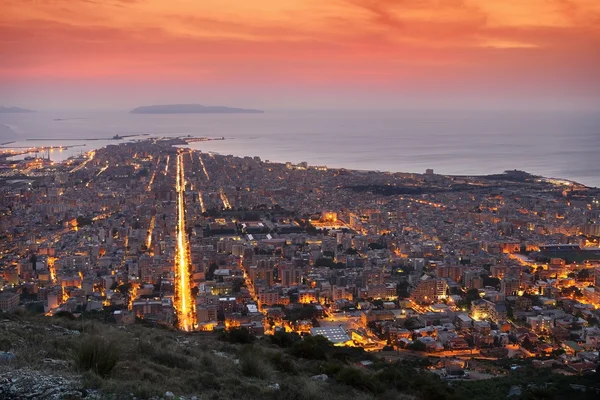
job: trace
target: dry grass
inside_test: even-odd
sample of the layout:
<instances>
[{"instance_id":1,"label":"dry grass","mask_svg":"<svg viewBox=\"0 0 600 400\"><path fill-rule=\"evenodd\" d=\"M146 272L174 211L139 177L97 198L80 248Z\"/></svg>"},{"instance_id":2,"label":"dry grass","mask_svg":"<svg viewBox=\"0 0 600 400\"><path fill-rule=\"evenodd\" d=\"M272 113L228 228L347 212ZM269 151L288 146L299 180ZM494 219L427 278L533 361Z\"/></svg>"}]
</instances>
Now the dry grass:
<instances>
[{"instance_id":1,"label":"dry grass","mask_svg":"<svg viewBox=\"0 0 600 400\"><path fill-rule=\"evenodd\" d=\"M107 399L149 398L164 395L167 390L188 398L195 394L199 399L222 400L236 398L268 400L272 399L293 400L372 398L367 394L338 383L313 381L310 377L320 370L314 361L297 359L265 340L243 345L218 341L216 335L208 333L187 334L178 331L135 325L120 327L99 322L39 317L29 317L25 319L0 323L1 345L18 356L11 368L25 367L42 371L52 371L81 377L85 388L100 390ZM46 358L62 361L59 367L43 362ZM272 388L275 383L279 384L279 390Z\"/></svg>"}]
</instances>

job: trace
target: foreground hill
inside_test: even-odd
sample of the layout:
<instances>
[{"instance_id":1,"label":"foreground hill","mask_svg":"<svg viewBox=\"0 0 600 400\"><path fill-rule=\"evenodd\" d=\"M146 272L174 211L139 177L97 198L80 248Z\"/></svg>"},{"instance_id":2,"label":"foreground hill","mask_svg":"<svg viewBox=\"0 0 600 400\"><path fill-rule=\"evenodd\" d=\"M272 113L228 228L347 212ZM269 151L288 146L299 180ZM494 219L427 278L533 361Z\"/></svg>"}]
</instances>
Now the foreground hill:
<instances>
[{"instance_id":1,"label":"foreground hill","mask_svg":"<svg viewBox=\"0 0 600 400\"><path fill-rule=\"evenodd\" d=\"M154 105L137 107L129 112L133 114L227 114L250 113L264 113L260 110L236 108L233 108L221 106L205 106L197 104L175 104L171 105Z\"/></svg>"},{"instance_id":2,"label":"foreground hill","mask_svg":"<svg viewBox=\"0 0 600 400\"><path fill-rule=\"evenodd\" d=\"M560 399L573 392L581 399L596 398L593 386L597 377L567 377L524 367L517 373L501 378L474 382L463 381L445 382L424 368L430 361L401 361L392 364L356 348L335 348L323 337L305 337L282 333L259 339L240 329L225 333L186 333L141 323L124 326L102 322L102 314L88 315L83 319L74 319L70 316L49 318L0 314L0 399L162 399L233 399L242 396L245 400L260 399L310 400L337 399L506 399L511 387L522 386L522 398ZM575 382L587 385L588 391L582 394L569 385Z\"/></svg>"}]
</instances>

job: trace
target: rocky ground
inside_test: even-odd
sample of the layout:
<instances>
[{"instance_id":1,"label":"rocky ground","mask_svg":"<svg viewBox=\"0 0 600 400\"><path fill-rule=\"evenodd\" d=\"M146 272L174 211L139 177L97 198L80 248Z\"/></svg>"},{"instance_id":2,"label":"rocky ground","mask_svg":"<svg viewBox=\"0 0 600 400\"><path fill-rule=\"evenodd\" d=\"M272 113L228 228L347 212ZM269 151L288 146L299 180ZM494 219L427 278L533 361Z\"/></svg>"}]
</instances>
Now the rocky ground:
<instances>
[{"instance_id":1,"label":"rocky ground","mask_svg":"<svg viewBox=\"0 0 600 400\"><path fill-rule=\"evenodd\" d=\"M63 374L60 375L33 370L26 368L15 369L17 368L0 373L0 400L73 400L88 399L93 400L102 398L100 394L96 391L84 389L81 378L74 376L67 377ZM4 366L5 370L11 366Z\"/></svg>"}]
</instances>

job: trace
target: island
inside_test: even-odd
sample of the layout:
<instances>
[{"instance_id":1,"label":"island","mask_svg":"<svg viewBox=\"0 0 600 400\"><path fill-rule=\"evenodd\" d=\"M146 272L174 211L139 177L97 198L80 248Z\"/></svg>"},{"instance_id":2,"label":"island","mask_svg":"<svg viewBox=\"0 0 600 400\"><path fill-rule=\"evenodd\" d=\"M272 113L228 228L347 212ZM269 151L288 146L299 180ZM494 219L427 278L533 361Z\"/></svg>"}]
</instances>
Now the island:
<instances>
[{"instance_id":1,"label":"island","mask_svg":"<svg viewBox=\"0 0 600 400\"><path fill-rule=\"evenodd\" d=\"M253 109L234 108L222 106L205 106L197 104L175 104L171 105L154 105L137 107L129 112L132 114L228 114L251 113L263 113L264 111Z\"/></svg>"},{"instance_id":2,"label":"island","mask_svg":"<svg viewBox=\"0 0 600 400\"><path fill-rule=\"evenodd\" d=\"M0 106L0 113L32 113L36 111L17 107L8 107Z\"/></svg>"}]
</instances>

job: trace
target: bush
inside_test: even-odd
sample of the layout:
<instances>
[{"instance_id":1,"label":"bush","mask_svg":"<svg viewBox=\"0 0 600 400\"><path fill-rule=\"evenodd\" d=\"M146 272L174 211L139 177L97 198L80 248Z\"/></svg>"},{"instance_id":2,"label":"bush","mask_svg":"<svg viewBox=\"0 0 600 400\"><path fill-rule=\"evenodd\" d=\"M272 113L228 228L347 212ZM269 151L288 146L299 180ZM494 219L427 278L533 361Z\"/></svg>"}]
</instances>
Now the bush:
<instances>
[{"instance_id":1,"label":"bush","mask_svg":"<svg viewBox=\"0 0 600 400\"><path fill-rule=\"evenodd\" d=\"M103 380L99 376L89 370L82 375L83 387L86 389L101 389L103 385Z\"/></svg>"},{"instance_id":2,"label":"bush","mask_svg":"<svg viewBox=\"0 0 600 400\"><path fill-rule=\"evenodd\" d=\"M204 389L208 389L219 390L221 389L221 385L218 380L217 376L215 374L208 372L203 372L199 374L199 379L198 379Z\"/></svg>"},{"instance_id":3,"label":"bush","mask_svg":"<svg viewBox=\"0 0 600 400\"><path fill-rule=\"evenodd\" d=\"M227 331L226 331L221 334L220 339L226 341L230 343L234 343L247 344L253 343L256 338L248 329L244 328L233 328Z\"/></svg>"},{"instance_id":4,"label":"bush","mask_svg":"<svg viewBox=\"0 0 600 400\"><path fill-rule=\"evenodd\" d=\"M10 351L12 346L12 344L10 340L5 338L1 338L3 339L0 339L0 351Z\"/></svg>"},{"instance_id":5,"label":"bush","mask_svg":"<svg viewBox=\"0 0 600 400\"><path fill-rule=\"evenodd\" d=\"M251 355L248 354L240 360L240 365L242 373L244 376L257 378L262 379L267 379L271 376L271 372L267 365Z\"/></svg>"},{"instance_id":6,"label":"bush","mask_svg":"<svg viewBox=\"0 0 600 400\"><path fill-rule=\"evenodd\" d=\"M74 320L75 318L73 314L71 312L62 310L54 314L54 317L59 318L64 318L70 320Z\"/></svg>"},{"instance_id":7,"label":"bush","mask_svg":"<svg viewBox=\"0 0 600 400\"><path fill-rule=\"evenodd\" d=\"M278 371L286 373L293 374L297 373L298 369L294 361L290 357L285 354L280 352L277 352L270 355L269 358L272 364Z\"/></svg>"},{"instance_id":8,"label":"bush","mask_svg":"<svg viewBox=\"0 0 600 400\"><path fill-rule=\"evenodd\" d=\"M119 353L117 347L113 344L100 337L94 336L88 336L82 340L79 346L75 347L73 354L73 358L76 366L82 371L92 371L101 377L108 377L119 360Z\"/></svg>"},{"instance_id":9,"label":"bush","mask_svg":"<svg viewBox=\"0 0 600 400\"><path fill-rule=\"evenodd\" d=\"M300 336L296 332L289 333L282 331L278 331L273 335L269 337L272 343L277 345L277 346L286 348L291 347L296 343L302 340Z\"/></svg>"},{"instance_id":10,"label":"bush","mask_svg":"<svg viewBox=\"0 0 600 400\"><path fill-rule=\"evenodd\" d=\"M332 345L324 336L307 336L302 341L298 342L291 347L290 352L294 356L308 359L321 360L325 360L331 351Z\"/></svg>"},{"instance_id":11,"label":"bush","mask_svg":"<svg viewBox=\"0 0 600 400\"><path fill-rule=\"evenodd\" d=\"M170 352L166 351L159 351L151 355L151 360L159 364L169 367L173 368L177 368L187 370L193 369L193 364L184 356Z\"/></svg>"},{"instance_id":12,"label":"bush","mask_svg":"<svg viewBox=\"0 0 600 400\"><path fill-rule=\"evenodd\" d=\"M343 368L334 376L337 381L353 387L360 390L372 392L377 392L378 388L374 380L369 378L367 375L357 368L348 366Z\"/></svg>"}]
</instances>

